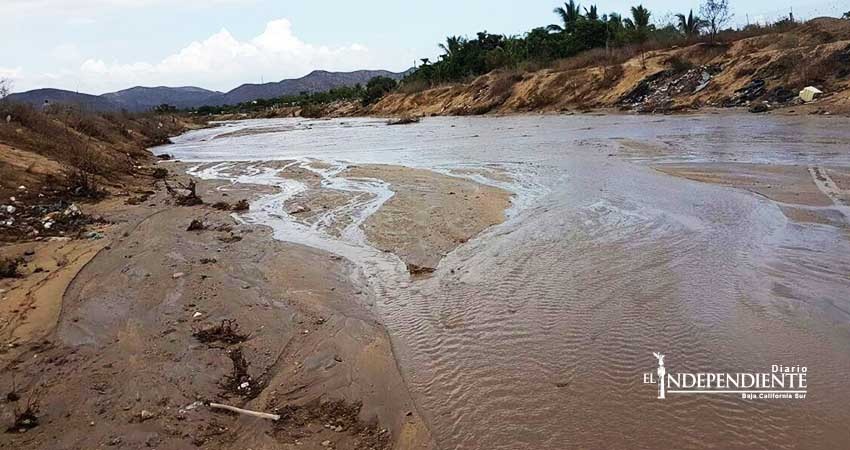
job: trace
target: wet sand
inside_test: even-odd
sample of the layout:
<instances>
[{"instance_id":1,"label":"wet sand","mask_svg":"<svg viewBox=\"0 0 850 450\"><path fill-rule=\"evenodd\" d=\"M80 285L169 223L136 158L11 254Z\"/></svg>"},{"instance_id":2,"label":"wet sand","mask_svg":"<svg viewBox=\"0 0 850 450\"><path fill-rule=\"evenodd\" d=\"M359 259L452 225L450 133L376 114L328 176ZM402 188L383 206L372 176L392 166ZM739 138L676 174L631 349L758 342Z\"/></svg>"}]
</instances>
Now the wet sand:
<instances>
[{"instance_id":1,"label":"wet sand","mask_svg":"<svg viewBox=\"0 0 850 450\"><path fill-rule=\"evenodd\" d=\"M847 214L850 210L850 191L833 180L832 176L843 181L850 175L850 168L812 166L724 163L692 163L690 164L665 164L652 166L657 170L672 175L692 180L737 188L763 196L777 204L788 218L797 222L826 224L850 229L850 218Z\"/></svg>"},{"instance_id":2,"label":"wet sand","mask_svg":"<svg viewBox=\"0 0 850 450\"><path fill-rule=\"evenodd\" d=\"M198 446L205 448L431 448L431 438L398 371L388 336L366 307L373 301L365 288L351 283L349 265L338 257L298 245L275 242L264 227L241 225L227 213L207 206L177 207L162 190L140 206L127 206L121 197L95 206L91 213L102 213L116 224L102 227L103 239L57 240L3 247L4 255L31 252L22 278L2 280L3 351L0 355L5 392L15 392L25 399L37 394L39 426L25 433L3 434L0 448L88 448L105 447L183 449ZM219 324L232 319L249 339L238 345L198 342L192 332ZM260 411L286 413L280 424L211 411L201 401L215 401ZM251 379L243 392L233 392L225 387L234 367L228 355L238 347L244 355ZM199 193L208 202L232 201L257 192L219 191L215 183L201 183ZM4 425L12 422L13 404L5 401L0 410ZM207 230L185 231L194 218L202 218Z\"/></svg>"},{"instance_id":3,"label":"wet sand","mask_svg":"<svg viewBox=\"0 0 850 450\"><path fill-rule=\"evenodd\" d=\"M345 177L380 179L388 183L395 194L376 213L371 215L364 224L367 240L377 248L394 253L403 260L411 272L432 272L444 256L482 231L505 220L504 212L510 204L510 193L498 188L479 184L469 180L447 176L432 171L382 165L352 167L344 173Z\"/></svg>"}]
</instances>

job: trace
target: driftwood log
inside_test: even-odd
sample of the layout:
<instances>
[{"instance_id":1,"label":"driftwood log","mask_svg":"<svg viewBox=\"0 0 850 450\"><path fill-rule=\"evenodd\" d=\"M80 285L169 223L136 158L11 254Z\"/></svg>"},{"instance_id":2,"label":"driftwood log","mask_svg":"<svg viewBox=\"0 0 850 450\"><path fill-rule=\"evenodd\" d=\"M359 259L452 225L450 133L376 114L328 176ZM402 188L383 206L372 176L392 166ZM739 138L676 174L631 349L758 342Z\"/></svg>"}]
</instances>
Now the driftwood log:
<instances>
[{"instance_id":1,"label":"driftwood log","mask_svg":"<svg viewBox=\"0 0 850 450\"><path fill-rule=\"evenodd\" d=\"M214 409L221 409L226 410L237 413L270 420L276 421L280 419L279 415L248 410L227 405L216 403L209 403L209 406Z\"/></svg>"}]
</instances>

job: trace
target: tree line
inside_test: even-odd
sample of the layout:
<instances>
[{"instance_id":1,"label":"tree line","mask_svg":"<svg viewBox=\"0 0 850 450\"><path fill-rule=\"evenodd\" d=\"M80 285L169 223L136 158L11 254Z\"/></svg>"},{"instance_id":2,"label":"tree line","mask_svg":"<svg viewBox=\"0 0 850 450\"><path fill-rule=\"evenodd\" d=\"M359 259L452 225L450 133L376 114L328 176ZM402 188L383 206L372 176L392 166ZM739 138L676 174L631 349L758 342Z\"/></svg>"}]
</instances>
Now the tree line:
<instances>
[{"instance_id":1,"label":"tree line","mask_svg":"<svg viewBox=\"0 0 850 450\"><path fill-rule=\"evenodd\" d=\"M298 94L266 99L259 99L234 105L204 106L190 110L201 115L243 113L261 111L274 107L307 107L315 105L322 105L340 101L356 101L366 106L375 102L387 93L395 89L399 83L390 77L378 76L369 80L365 86L359 83L352 86L342 86L319 92L302 92ZM162 105L156 109L169 108L169 105Z\"/></svg>"},{"instance_id":2,"label":"tree line","mask_svg":"<svg viewBox=\"0 0 850 450\"><path fill-rule=\"evenodd\" d=\"M643 44L648 41L671 42L695 38L704 34L715 37L728 25L732 18L727 0L704 0L697 15L692 10L685 14L676 15L676 22L659 27L652 23L652 13L642 5L632 6L627 17L615 12L601 15L597 5L583 7L574 0L570 0L553 10L558 19L558 23L535 28L520 36L509 36L489 33L485 31L477 33L475 37L451 36L438 46L443 51L436 62L424 57L417 70L405 78L403 84L416 85L426 87L445 82L457 82L501 68L519 68L528 63L545 63L558 59L570 57L587 50L604 47L609 48Z\"/></svg>"}]
</instances>

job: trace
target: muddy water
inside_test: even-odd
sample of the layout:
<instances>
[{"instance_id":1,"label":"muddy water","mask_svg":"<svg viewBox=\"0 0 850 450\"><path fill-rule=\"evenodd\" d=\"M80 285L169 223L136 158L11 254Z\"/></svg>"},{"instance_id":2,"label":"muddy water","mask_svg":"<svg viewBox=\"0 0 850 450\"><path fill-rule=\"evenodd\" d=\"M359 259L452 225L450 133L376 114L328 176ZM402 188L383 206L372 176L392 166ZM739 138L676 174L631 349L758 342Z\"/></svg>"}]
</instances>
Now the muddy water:
<instances>
[{"instance_id":1,"label":"muddy water","mask_svg":"<svg viewBox=\"0 0 850 450\"><path fill-rule=\"evenodd\" d=\"M367 119L246 121L185 135L161 151L198 163L198 174L281 186L281 194L258 200L244 220L266 223L280 231L275 236L338 252L362 267L361 280L376 296L375 308L391 334L402 371L441 449L540 448L766 448L834 449L850 447L850 245L846 228L790 223L772 201L743 191L679 179L652 170L647 163L663 161L697 161L850 166L850 123L845 119L778 118L728 114L662 118L621 116L466 118L430 118L417 125L389 127ZM378 180L363 186L335 177L345 164L390 163L448 171L483 167L508 170L515 182L485 180L516 192L509 219L449 254L429 280L409 281L398 259L372 249L354 229L335 239L316 228L295 224L282 210L281 199L298 190L298 185L257 168L228 172L239 166L201 162L282 159L313 167L314 159L330 163L323 173L327 185L374 194L347 211L365 217L386 199L386 188ZM652 352L664 352L667 372L768 372L772 364L808 367L808 393L806 399L742 399L734 394L674 395L659 401L656 386L643 383L643 374L657 368Z\"/></svg>"}]
</instances>

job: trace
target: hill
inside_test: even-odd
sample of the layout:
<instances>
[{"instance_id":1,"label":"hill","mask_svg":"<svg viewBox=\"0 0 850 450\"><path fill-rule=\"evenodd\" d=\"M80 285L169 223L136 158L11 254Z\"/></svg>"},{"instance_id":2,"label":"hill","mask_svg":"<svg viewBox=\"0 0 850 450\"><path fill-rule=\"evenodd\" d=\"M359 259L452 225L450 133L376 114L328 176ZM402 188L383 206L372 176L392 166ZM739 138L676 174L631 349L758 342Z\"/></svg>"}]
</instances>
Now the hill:
<instances>
[{"instance_id":1,"label":"hill","mask_svg":"<svg viewBox=\"0 0 850 450\"><path fill-rule=\"evenodd\" d=\"M259 99L265 99L291 95L297 95L303 92L311 93L322 92L338 87L360 84L364 85L371 79L378 76L388 77L397 80L403 79L404 73L398 73L382 70L362 70L350 72L331 72L320 70L316 70L305 76L297 79L289 79L278 82L259 84L244 84L217 98L209 99L213 101L210 105L236 104Z\"/></svg>"},{"instance_id":2,"label":"hill","mask_svg":"<svg viewBox=\"0 0 850 450\"><path fill-rule=\"evenodd\" d=\"M84 111L108 112L113 111L119 111L122 106L102 96L98 96L57 89L47 89L40 89L19 93L12 94L8 96L8 100L13 102L29 104L35 106L39 106L43 104L47 101L53 104L70 104L79 106Z\"/></svg>"},{"instance_id":3,"label":"hill","mask_svg":"<svg viewBox=\"0 0 850 450\"><path fill-rule=\"evenodd\" d=\"M289 95L297 95L303 92L311 93L328 91L333 88L365 84L374 77L382 76L400 80L406 73L398 73L382 70L361 70L350 72L332 72L317 70L303 77L261 84L244 84L226 93L208 90L196 87L135 87L98 96L57 89L39 89L10 95L8 100L39 106L47 99L50 103L79 105L85 111L107 112L125 110L133 112L148 111L159 105L167 104L181 108L192 108L206 106L230 105L261 99L269 99Z\"/></svg>"},{"instance_id":4,"label":"hill","mask_svg":"<svg viewBox=\"0 0 850 450\"><path fill-rule=\"evenodd\" d=\"M166 104L182 108L188 108L203 104L211 98L222 95L222 92L212 91L196 87L161 87L136 87L111 93L103 94L101 97L119 105L124 109L131 111L143 111L152 109L162 104Z\"/></svg>"}]
</instances>

